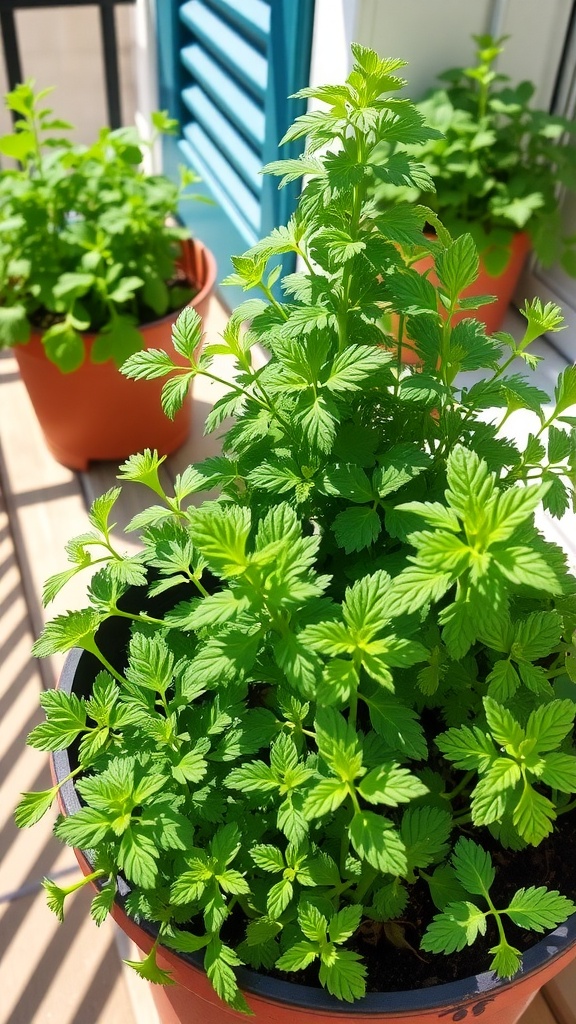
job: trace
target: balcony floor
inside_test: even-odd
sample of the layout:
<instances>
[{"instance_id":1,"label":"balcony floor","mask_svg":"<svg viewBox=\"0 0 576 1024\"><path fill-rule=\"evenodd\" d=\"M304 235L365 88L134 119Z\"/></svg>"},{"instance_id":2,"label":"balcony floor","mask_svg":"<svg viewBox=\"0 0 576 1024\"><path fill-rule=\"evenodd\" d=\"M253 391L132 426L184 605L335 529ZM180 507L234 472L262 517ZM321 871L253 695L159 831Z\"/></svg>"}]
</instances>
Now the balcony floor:
<instances>
[{"instance_id":1,"label":"balcony floor","mask_svg":"<svg viewBox=\"0 0 576 1024\"><path fill-rule=\"evenodd\" d=\"M61 665L60 658L39 663L30 657L30 646L43 624L44 614L39 598L45 578L65 567L64 546L68 538L86 530L86 508L94 497L116 484L116 464L99 463L78 474L57 464L45 449L41 433L10 352L0 356L0 718L3 724L0 743L0 861L0 1024L130 1024L156 1024L157 1020L146 985L121 964L121 956L133 955L111 922L97 930L89 919L87 893L73 897L63 926L47 909L40 883L43 875L72 878L77 866L71 851L61 847L51 836L51 819L28 830L16 830L12 812L21 790L44 788L50 785L45 755L25 746L25 736L39 718L38 695L43 687L52 686ZM558 985L548 987L525 1014L521 1024L575 1024L576 985L569 970ZM215 452L215 443L202 437L202 422L217 394L216 389L194 395L192 432L186 446L165 462L165 471L171 479L189 463ZM148 503L145 488L134 488L118 505L116 534L126 549L131 545L121 530L136 511ZM50 615L82 603L86 581L76 580L49 609ZM556 527L546 523L551 535L576 555L576 531L573 517ZM205 330L212 337L219 333L226 314L213 298ZM547 379L565 364L551 349L543 346L542 376Z\"/></svg>"}]
</instances>

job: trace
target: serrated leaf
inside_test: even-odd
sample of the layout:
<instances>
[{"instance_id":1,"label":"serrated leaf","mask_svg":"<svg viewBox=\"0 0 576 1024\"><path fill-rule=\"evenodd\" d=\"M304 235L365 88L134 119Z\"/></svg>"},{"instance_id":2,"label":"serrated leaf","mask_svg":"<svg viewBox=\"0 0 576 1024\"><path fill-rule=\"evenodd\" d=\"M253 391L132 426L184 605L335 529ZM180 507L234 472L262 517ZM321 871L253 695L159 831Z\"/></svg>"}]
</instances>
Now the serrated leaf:
<instances>
[{"instance_id":1,"label":"serrated leaf","mask_svg":"<svg viewBox=\"0 0 576 1024\"><path fill-rule=\"evenodd\" d=\"M95 633L101 621L101 616L95 609L88 608L63 614L47 623L32 649L32 653L37 657L45 657L53 654L66 652L75 646L90 650Z\"/></svg>"},{"instance_id":2,"label":"serrated leaf","mask_svg":"<svg viewBox=\"0 0 576 1024\"><path fill-rule=\"evenodd\" d=\"M287 878L283 878L268 889L267 904L267 908L268 916L273 920L277 919L287 907L292 898L294 889L291 881Z\"/></svg>"},{"instance_id":3,"label":"serrated leaf","mask_svg":"<svg viewBox=\"0 0 576 1024\"><path fill-rule=\"evenodd\" d=\"M447 759L453 762L457 767L465 770L476 769L484 773L497 756L497 751L491 739L477 726L458 728L454 727L439 735L436 740L437 745Z\"/></svg>"},{"instance_id":4,"label":"serrated leaf","mask_svg":"<svg viewBox=\"0 0 576 1024\"><path fill-rule=\"evenodd\" d=\"M382 872L397 875L404 875L407 868L407 861L404 843L390 821L372 812L361 811L355 814L347 828L353 848L361 858Z\"/></svg>"},{"instance_id":5,"label":"serrated leaf","mask_svg":"<svg viewBox=\"0 0 576 1024\"><path fill-rule=\"evenodd\" d=\"M506 978L511 978L518 972L521 966L521 952L505 942L503 942L492 948L488 952L495 954L490 964L490 969L494 971L499 977Z\"/></svg>"},{"instance_id":6,"label":"serrated leaf","mask_svg":"<svg viewBox=\"0 0 576 1024\"><path fill-rule=\"evenodd\" d=\"M366 990L366 969L359 955L351 951L344 949L335 951L331 956L329 962L323 960L319 972L319 979L329 992L338 999L350 1002L363 997Z\"/></svg>"},{"instance_id":7,"label":"serrated leaf","mask_svg":"<svg viewBox=\"0 0 576 1024\"><path fill-rule=\"evenodd\" d=\"M552 788L570 794L576 792L576 759L574 755L550 752L546 754L543 768L539 775L541 781Z\"/></svg>"},{"instance_id":8,"label":"serrated leaf","mask_svg":"<svg viewBox=\"0 0 576 1024\"><path fill-rule=\"evenodd\" d=\"M480 846L472 840L461 838L456 845L452 858L452 863L458 880L471 895L483 895L490 890L495 878L495 872L490 855Z\"/></svg>"},{"instance_id":9,"label":"serrated leaf","mask_svg":"<svg viewBox=\"0 0 576 1024\"><path fill-rule=\"evenodd\" d=\"M512 820L522 838L530 845L536 846L552 832L553 828L552 822L556 819L556 810L551 801L538 792L529 785L525 784L520 798L513 811Z\"/></svg>"},{"instance_id":10,"label":"serrated leaf","mask_svg":"<svg viewBox=\"0 0 576 1024\"><path fill-rule=\"evenodd\" d=\"M116 886L113 881L100 889L96 896L92 899L90 907L90 916L97 926L101 925L111 912L116 894Z\"/></svg>"},{"instance_id":11,"label":"serrated leaf","mask_svg":"<svg viewBox=\"0 0 576 1024\"><path fill-rule=\"evenodd\" d=\"M373 769L361 780L357 787L357 792L372 805L382 803L394 807L422 796L428 794L428 787L423 784L418 777L414 775L407 769L394 762L389 762Z\"/></svg>"},{"instance_id":12,"label":"serrated leaf","mask_svg":"<svg viewBox=\"0 0 576 1024\"><path fill-rule=\"evenodd\" d=\"M347 554L365 549L375 542L381 533L382 526L380 518L377 512L374 508L366 506L359 506L349 508L339 513L334 520L333 527L338 545L343 548Z\"/></svg>"},{"instance_id":13,"label":"serrated leaf","mask_svg":"<svg viewBox=\"0 0 576 1024\"><path fill-rule=\"evenodd\" d=\"M531 887L518 889L504 912L520 927L540 932L551 930L555 928L574 912L575 908L573 901L559 894L557 890L548 890L544 887Z\"/></svg>"},{"instance_id":14,"label":"serrated leaf","mask_svg":"<svg viewBox=\"0 0 576 1024\"><path fill-rule=\"evenodd\" d=\"M15 821L18 827L29 827L39 821L50 808L57 795L57 786L45 791L31 792L25 792L21 793L21 798L15 810Z\"/></svg>"},{"instance_id":15,"label":"serrated leaf","mask_svg":"<svg viewBox=\"0 0 576 1024\"><path fill-rule=\"evenodd\" d=\"M444 864L437 867L434 871L432 875L427 878L430 890L431 897L435 905L439 910L443 910L450 903L465 901L466 895L466 891L459 881L453 868L448 865Z\"/></svg>"},{"instance_id":16,"label":"serrated leaf","mask_svg":"<svg viewBox=\"0 0 576 1024\"><path fill-rule=\"evenodd\" d=\"M576 714L576 708L571 700L554 700L542 705L531 712L526 727L526 738L535 740L535 749L540 753L552 750L557 747L568 734L573 727Z\"/></svg>"},{"instance_id":17,"label":"serrated leaf","mask_svg":"<svg viewBox=\"0 0 576 1024\"><path fill-rule=\"evenodd\" d=\"M443 853L449 838L452 826L452 817L449 812L433 806L424 806L416 808L410 808L403 814L400 830L401 837L405 845L409 871L416 867L424 868L435 862Z\"/></svg>"},{"instance_id":18,"label":"serrated leaf","mask_svg":"<svg viewBox=\"0 0 576 1024\"><path fill-rule=\"evenodd\" d=\"M295 944L285 951L278 959L275 966L280 970L291 971L302 970L311 964L319 955L319 949L317 943L302 940Z\"/></svg>"},{"instance_id":19,"label":"serrated leaf","mask_svg":"<svg viewBox=\"0 0 576 1024\"><path fill-rule=\"evenodd\" d=\"M394 881L383 886L375 891L373 898L373 905L370 909L371 916L375 916L377 920L385 921L397 918L401 915L408 902L408 892L404 885L403 886L397 878Z\"/></svg>"},{"instance_id":20,"label":"serrated leaf","mask_svg":"<svg viewBox=\"0 0 576 1024\"><path fill-rule=\"evenodd\" d=\"M286 866L282 852L277 848L271 845L261 844L253 847L250 851L250 855L257 865L264 871L273 873L282 872Z\"/></svg>"},{"instance_id":21,"label":"serrated leaf","mask_svg":"<svg viewBox=\"0 0 576 1024\"><path fill-rule=\"evenodd\" d=\"M347 784L339 779L324 779L313 788L306 798L303 809L306 818L313 819L335 811L348 796L348 789Z\"/></svg>"},{"instance_id":22,"label":"serrated leaf","mask_svg":"<svg viewBox=\"0 0 576 1024\"><path fill-rule=\"evenodd\" d=\"M436 915L424 934L420 947L425 951L448 954L462 950L467 945L471 945L479 934L485 934L486 928L486 915L472 903L467 901L449 903L441 914Z\"/></svg>"},{"instance_id":23,"label":"serrated leaf","mask_svg":"<svg viewBox=\"0 0 576 1024\"><path fill-rule=\"evenodd\" d=\"M435 261L436 270L441 282L446 288L451 298L455 299L461 292L475 281L479 272L479 260L478 251L470 234L462 234L446 248L441 250L437 255Z\"/></svg>"}]
</instances>

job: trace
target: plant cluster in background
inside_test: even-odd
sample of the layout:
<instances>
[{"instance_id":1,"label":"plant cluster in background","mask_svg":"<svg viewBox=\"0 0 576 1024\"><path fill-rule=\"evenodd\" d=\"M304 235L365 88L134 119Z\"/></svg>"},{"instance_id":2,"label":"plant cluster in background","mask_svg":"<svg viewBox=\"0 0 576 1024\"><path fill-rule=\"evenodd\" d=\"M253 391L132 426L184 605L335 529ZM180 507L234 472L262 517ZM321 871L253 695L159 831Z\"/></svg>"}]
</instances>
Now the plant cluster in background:
<instances>
[{"instance_id":1,"label":"plant cluster in background","mask_svg":"<svg viewBox=\"0 0 576 1024\"><path fill-rule=\"evenodd\" d=\"M142 167L144 144L134 128L102 129L93 146L74 145L62 134L73 127L55 117L44 101L49 90L36 92L30 81L7 93L6 106L16 116L13 133L0 138L0 154L17 161L19 166L0 171L0 347L26 343L33 328L40 330L47 357L66 373L77 369L85 359L85 330L98 333L90 355L96 363L113 358L118 365L143 345L138 325L181 308L193 294L186 280L177 270L180 242L189 232L166 219L174 216L187 187L199 179L183 168L179 185L161 175L146 175ZM175 132L177 124L161 112L153 115L154 134Z\"/></svg>"},{"instance_id":2,"label":"plant cluster in background","mask_svg":"<svg viewBox=\"0 0 576 1024\"><path fill-rule=\"evenodd\" d=\"M173 416L196 375L215 380L214 356L231 356L236 372L207 418L206 430L223 432L223 453L184 470L168 495L159 480L157 453L141 452L123 464L121 478L148 487L154 502L127 527L142 536L142 553L125 557L115 544L110 521L120 487L95 501L89 531L69 543L70 568L46 583L47 603L80 569L95 568L87 608L59 616L47 625L34 650L38 656L80 647L97 655L102 666L87 697L50 691L41 698L48 719L29 738L41 750L78 746L74 776L84 806L55 826L63 842L94 851L94 919L100 923L113 904L119 872L129 881L128 912L158 924L158 942L180 951L203 951L205 970L219 995L236 1008L247 1008L233 972L238 964L291 973L310 968L337 999L355 1000L372 984L363 958L363 931L373 922L403 948L413 899L431 898L436 908L419 940L424 958L485 941L485 966L509 978L522 964L513 926L544 932L569 916L575 904L553 888L517 885L517 869L494 895L495 868L487 845L513 864L544 840L574 805L576 758L572 742L576 691L565 666L576 624L576 588L562 551L539 534L533 514L542 501L554 516L563 514L574 494L576 367L561 374L552 400L510 364L533 370L532 341L562 325L557 307L529 304L524 337L490 336L472 315L454 324L454 316L487 300L458 297L478 273L478 254L469 234L453 240L430 208L407 204L380 210L371 199L375 181L433 189L427 171L411 157L411 148L438 137L411 101L397 97L402 64L355 44L353 69L345 84L303 90L325 106L299 118L286 137L308 136L304 156L267 167L284 181L307 176L296 216L235 261L234 282L262 291L234 311L221 340L200 350L201 324L193 309L183 311L173 331L174 347L191 365L177 368L164 351L136 352L122 369L131 378L170 377L163 388L165 410ZM436 225L438 289L409 266L427 221ZM112 664L98 638L102 622L115 618L127 628L127 660ZM499 426L518 409L531 413L535 427L522 445L500 435ZM35 822L56 797L58 787L24 797L18 812L20 825ZM284 302L271 292L279 271L268 264L287 251L301 258L303 270L284 279ZM137 970L155 982L171 980L156 965L156 945ZM61 915L68 890L47 882L50 904ZM421 364L416 368L401 364L406 330ZM397 337L381 331L384 309L398 314ZM254 370L250 350L259 343L270 353L266 365ZM220 497L195 504L215 487ZM383 164L382 142L393 150Z\"/></svg>"},{"instance_id":3,"label":"plant cluster in background","mask_svg":"<svg viewBox=\"0 0 576 1024\"><path fill-rule=\"evenodd\" d=\"M528 80L512 86L509 77L494 68L507 37L497 38L475 35L477 63L474 67L450 69L437 77L446 84L430 93L416 108L442 134L419 147L416 153L434 180L437 192L429 202L447 227L456 235L469 231L477 244L489 273L497 277L507 265L509 243L514 233L526 229L539 260L547 267L559 259L567 272L576 277L576 239L564 233L559 205L562 190L576 191L576 148L569 136L576 130L573 121L530 106L536 87ZM384 185L375 189L380 202L419 201L423 192L418 182L399 192Z\"/></svg>"}]
</instances>

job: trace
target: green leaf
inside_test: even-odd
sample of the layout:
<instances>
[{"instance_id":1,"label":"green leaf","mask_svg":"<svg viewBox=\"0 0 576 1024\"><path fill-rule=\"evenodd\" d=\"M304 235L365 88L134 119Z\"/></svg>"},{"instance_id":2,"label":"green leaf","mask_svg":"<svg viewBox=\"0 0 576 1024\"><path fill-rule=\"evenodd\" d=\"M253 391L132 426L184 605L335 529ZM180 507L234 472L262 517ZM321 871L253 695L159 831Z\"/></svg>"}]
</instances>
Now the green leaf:
<instances>
[{"instance_id":1,"label":"green leaf","mask_svg":"<svg viewBox=\"0 0 576 1024\"><path fill-rule=\"evenodd\" d=\"M497 744L504 747L510 752L515 752L523 741L525 736L524 732L509 710L489 697L484 697L483 702L489 728L492 735Z\"/></svg>"},{"instance_id":2,"label":"green leaf","mask_svg":"<svg viewBox=\"0 0 576 1024\"><path fill-rule=\"evenodd\" d=\"M200 509L194 516L191 527L192 540L198 550L205 558L209 566L214 572L227 578L239 575L244 571L247 565L246 546L251 526L251 517L248 509L236 506L225 508Z\"/></svg>"},{"instance_id":3,"label":"green leaf","mask_svg":"<svg viewBox=\"0 0 576 1024\"><path fill-rule=\"evenodd\" d=\"M125 360L120 369L121 373L129 379L138 380L150 380L166 376L176 368L170 356L163 349L147 349L134 353Z\"/></svg>"},{"instance_id":4,"label":"green leaf","mask_svg":"<svg viewBox=\"0 0 576 1024\"><path fill-rule=\"evenodd\" d=\"M522 838L530 845L536 846L552 832L553 828L552 822L556 819L556 810L552 802L535 790L529 784L525 784L520 798L513 811L512 820Z\"/></svg>"},{"instance_id":5,"label":"green leaf","mask_svg":"<svg viewBox=\"0 0 576 1024\"><path fill-rule=\"evenodd\" d=\"M48 878L44 878L41 883L46 893L46 900L48 907L56 916L61 923L64 919L64 906L66 898L70 893L70 891L62 888Z\"/></svg>"},{"instance_id":6,"label":"green leaf","mask_svg":"<svg viewBox=\"0 0 576 1024\"><path fill-rule=\"evenodd\" d=\"M306 941L301 941L288 948L278 959L275 966L279 969L290 972L304 969L312 963L319 955L319 949L317 943Z\"/></svg>"},{"instance_id":7,"label":"green leaf","mask_svg":"<svg viewBox=\"0 0 576 1024\"><path fill-rule=\"evenodd\" d=\"M338 779L323 779L311 790L304 803L303 811L306 819L313 819L335 811L348 796L348 788L346 783Z\"/></svg>"},{"instance_id":8,"label":"green leaf","mask_svg":"<svg viewBox=\"0 0 576 1024\"><path fill-rule=\"evenodd\" d=\"M128 879L136 885L146 888L153 888L156 883L158 871L157 860L159 856L159 852L152 838L135 827L129 827L123 835L118 852L118 864Z\"/></svg>"},{"instance_id":9,"label":"green leaf","mask_svg":"<svg viewBox=\"0 0 576 1024\"><path fill-rule=\"evenodd\" d=\"M338 545L343 548L347 554L365 549L375 542L381 533L382 526L380 518L376 510L371 507L361 506L359 507L351 507L339 513L334 520L333 527Z\"/></svg>"},{"instance_id":10,"label":"green leaf","mask_svg":"<svg viewBox=\"0 0 576 1024\"><path fill-rule=\"evenodd\" d=\"M162 408L167 417L173 420L178 412L183 406L188 395L193 376L192 372L189 372L169 378L163 386L161 394L161 402Z\"/></svg>"},{"instance_id":11,"label":"green leaf","mask_svg":"<svg viewBox=\"0 0 576 1024\"><path fill-rule=\"evenodd\" d=\"M191 306L186 306L177 317L172 332L172 343L177 353L194 363L194 354L202 339L202 320L197 311Z\"/></svg>"},{"instance_id":12,"label":"green leaf","mask_svg":"<svg viewBox=\"0 0 576 1024\"><path fill-rule=\"evenodd\" d=\"M376 491L381 498L398 490L407 483L421 474L430 464L429 456L415 445L407 443L393 445L379 460L379 467L374 471L373 484Z\"/></svg>"},{"instance_id":13,"label":"green leaf","mask_svg":"<svg viewBox=\"0 0 576 1024\"><path fill-rule=\"evenodd\" d=\"M112 882L102 887L95 897L92 899L90 907L90 916L97 926L101 925L111 912L116 894L116 884Z\"/></svg>"},{"instance_id":14,"label":"green leaf","mask_svg":"<svg viewBox=\"0 0 576 1024\"><path fill-rule=\"evenodd\" d=\"M374 729L386 742L391 749L418 760L426 759L427 754L427 747L421 723L416 712L393 696L384 694L381 690L377 692L367 692L364 687L363 699L368 706L371 722Z\"/></svg>"},{"instance_id":15,"label":"green leaf","mask_svg":"<svg viewBox=\"0 0 576 1024\"><path fill-rule=\"evenodd\" d=\"M149 954L141 960L134 960L124 959L123 963L135 970L142 978L154 984L166 985L170 985L174 984L174 980L169 972L162 969L158 966L156 959L156 946L153 946Z\"/></svg>"},{"instance_id":16,"label":"green leaf","mask_svg":"<svg viewBox=\"0 0 576 1024\"><path fill-rule=\"evenodd\" d=\"M538 707L530 714L526 727L526 738L535 740L535 749L540 753L552 750L557 747L573 728L576 711L574 704L570 699L551 701Z\"/></svg>"},{"instance_id":17,"label":"green leaf","mask_svg":"<svg viewBox=\"0 0 576 1024\"><path fill-rule=\"evenodd\" d=\"M351 905L343 908L334 915L330 920L328 926L328 933L331 941L337 944L345 942L348 938L352 937L359 927L362 918L363 908L359 905Z\"/></svg>"},{"instance_id":18,"label":"green leaf","mask_svg":"<svg viewBox=\"0 0 576 1024\"><path fill-rule=\"evenodd\" d=\"M90 807L83 807L69 817L59 819L54 828L54 834L69 845L87 849L93 848L112 832L112 815L102 810Z\"/></svg>"},{"instance_id":19,"label":"green leaf","mask_svg":"<svg viewBox=\"0 0 576 1024\"><path fill-rule=\"evenodd\" d=\"M486 931L486 915L472 903L463 901L448 904L442 913L436 915L424 934L421 944L421 949L430 952L450 954L461 950L467 945L472 944L479 934L484 935Z\"/></svg>"},{"instance_id":20,"label":"green leaf","mask_svg":"<svg viewBox=\"0 0 576 1024\"><path fill-rule=\"evenodd\" d=\"M27 742L30 746L43 750L56 750L63 749L71 745L78 736L86 727L86 708L84 702L74 694L67 694L59 690L47 690L40 696L40 703L47 716L48 721L36 727L30 732Z\"/></svg>"},{"instance_id":21,"label":"green leaf","mask_svg":"<svg viewBox=\"0 0 576 1024\"><path fill-rule=\"evenodd\" d=\"M544 767L539 775L540 780L547 785L562 792L570 794L576 792L576 758L574 755L559 753L547 753L544 762Z\"/></svg>"},{"instance_id":22,"label":"green leaf","mask_svg":"<svg viewBox=\"0 0 576 1024\"><path fill-rule=\"evenodd\" d=\"M391 806L396 806L428 794L428 788L414 775L407 769L394 762L389 762L379 766L371 771L362 779L357 788L358 793L371 804L377 804L382 803Z\"/></svg>"},{"instance_id":23,"label":"green leaf","mask_svg":"<svg viewBox=\"0 0 576 1024\"><path fill-rule=\"evenodd\" d=\"M490 964L490 969L494 971L499 977L506 978L511 978L520 970L522 961L521 955L520 951L511 946L504 941L492 948L488 952L495 954Z\"/></svg>"},{"instance_id":24,"label":"green leaf","mask_svg":"<svg viewBox=\"0 0 576 1024\"><path fill-rule=\"evenodd\" d=\"M336 435L336 427L338 420L338 410L332 400L320 395L315 395L310 391L303 394L300 398L294 412L294 421L302 431L307 444L314 450L324 453L331 451Z\"/></svg>"},{"instance_id":25,"label":"green leaf","mask_svg":"<svg viewBox=\"0 0 576 1024\"><path fill-rule=\"evenodd\" d=\"M246 933L248 945L253 946L262 945L268 943L276 937L282 930L282 924L267 917L261 917L249 922Z\"/></svg>"},{"instance_id":26,"label":"green leaf","mask_svg":"<svg viewBox=\"0 0 576 1024\"><path fill-rule=\"evenodd\" d=\"M85 357L84 341L80 333L71 326L66 320L55 324L46 330L41 338L47 358L58 367L62 373L71 373L78 369L84 361Z\"/></svg>"},{"instance_id":27,"label":"green leaf","mask_svg":"<svg viewBox=\"0 0 576 1024\"><path fill-rule=\"evenodd\" d=\"M400 830L401 837L405 845L408 864L408 870L412 871L415 867L424 868L435 862L445 851L452 827L452 818L449 812L433 806L423 806L415 808L410 808L403 814Z\"/></svg>"},{"instance_id":28,"label":"green leaf","mask_svg":"<svg viewBox=\"0 0 576 1024\"><path fill-rule=\"evenodd\" d=\"M435 263L436 269L441 282L445 287L451 299L455 299L461 292L475 281L479 272L479 258L477 249L472 238L469 234L462 234L446 248L441 250L436 257Z\"/></svg>"},{"instance_id":29,"label":"green leaf","mask_svg":"<svg viewBox=\"0 0 576 1024\"><path fill-rule=\"evenodd\" d=\"M405 848L398 832L394 829L392 822L372 812L363 811L355 813L348 827L348 831L352 845L361 859L365 860L374 867L383 872L395 875L404 875L407 868L407 860Z\"/></svg>"},{"instance_id":30,"label":"green leaf","mask_svg":"<svg viewBox=\"0 0 576 1024\"><path fill-rule=\"evenodd\" d=\"M0 307L0 344L4 347L10 347L28 342L30 335L30 324L27 316L25 307L21 305L15 305L10 307Z\"/></svg>"},{"instance_id":31,"label":"green leaf","mask_svg":"<svg viewBox=\"0 0 576 1024\"><path fill-rule=\"evenodd\" d=\"M91 360L96 363L103 363L111 358L119 369L128 357L142 348L143 342L142 335L129 316L114 315L114 317L102 331L96 336L91 349Z\"/></svg>"},{"instance_id":32,"label":"green leaf","mask_svg":"<svg viewBox=\"0 0 576 1024\"><path fill-rule=\"evenodd\" d=\"M261 844L253 847L250 851L250 855L257 865L264 871L274 873L284 871L286 866L283 855L279 849L271 845Z\"/></svg>"},{"instance_id":33,"label":"green leaf","mask_svg":"<svg viewBox=\"0 0 576 1024\"><path fill-rule=\"evenodd\" d=\"M394 881L383 886L375 891L373 899L373 905L370 909L370 915L381 921L391 920L400 917L406 907L408 900L408 893L406 888L396 878Z\"/></svg>"},{"instance_id":34,"label":"green leaf","mask_svg":"<svg viewBox=\"0 0 576 1024\"><path fill-rule=\"evenodd\" d=\"M485 895L490 889L495 879L495 872L490 855L480 846L472 840L461 838L456 845L452 858L452 862L457 879L464 887L468 893L475 895Z\"/></svg>"},{"instance_id":35,"label":"green leaf","mask_svg":"<svg viewBox=\"0 0 576 1024\"><path fill-rule=\"evenodd\" d=\"M202 780L206 774L208 765L203 755L205 752L205 747L200 747L200 749L187 751L176 763L172 765L171 771L174 778L179 782L185 785L188 782L196 783Z\"/></svg>"},{"instance_id":36,"label":"green leaf","mask_svg":"<svg viewBox=\"0 0 576 1024\"><path fill-rule=\"evenodd\" d=\"M454 869L448 865L444 864L437 867L432 874L427 880L429 885L431 897L436 907L440 910L444 910L447 905L451 903L465 901L466 895L466 891L457 878Z\"/></svg>"},{"instance_id":37,"label":"green leaf","mask_svg":"<svg viewBox=\"0 0 576 1024\"><path fill-rule=\"evenodd\" d=\"M551 930L555 928L576 910L573 901L559 894L557 890L548 890L544 887L531 887L518 889L504 912L520 927L540 932Z\"/></svg>"},{"instance_id":38,"label":"green leaf","mask_svg":"<svg viewBox=\"0 0 576 1024\"><path fill-rule=\"evenodd\" d=\"M243 792L270 792L279 789L280 783L270 767L261 761L254 761L241 767L233 769L231 773L225 778L225 784L230 788L239 790Z\"/></svg>"},{"instance_id":39,"label":"green leaf","mask_svg":"<svg viewBox=\"0 0 576 1024\"><path fill-rule=\"evenodd\" d=\"M287 878L283 878L278 882L271 886L268 891L267 902L267 908L268 916L273 920L278 918L290 903L293 895L293 883Z\"/></svg>"},{"instance_id":40,"label":"green leaf","mask_svg":"<svg viewBox=\"0 0 576 1024\"><path fill-rule=\"evenodd\" d=\"M173 681L174 665L174 657L164 640L157 636L147 636L137 632L130 641L130 661L126 671L126 679L135 686L149 689L160 694L164 695Z\"/></svg>"},{"instance_id":41,"label":"green leaf","mask_svg":"<svg viewBox=\"0 0 576 1024\"><path fill-rule=\"evenodd\" d=\"M23 792L15 811L15 821L18 827L30 827L42 818L50 808L57 795L58 787L54 787L48 790L39 792Z\"/></svg>"},{"instance_id":42,"label":"green leaf","mask_svg":"<svg viewBox=\"0 0 576 1024\"><path fill-rule=\"evenodd\" d=\"M555 397L556 403L555 412L555 416L570 409L572 406L576 405L576 365L566 367L560 374L555 389Z\"/></svg>"},{"instance_id":43,"label":"green leaf","mask_svg":"<svg viewBox=\"0 0 576 1024\"><path fill-rule=\"evenodd\" d=\"M367 475L360 467L352 465L345 465L331 468L322 476L322 487L325 493L342 497L354 502L363 503L374 499L373 490Z\"/></svg>"},{"instance_id":44,"label":"green leaf","mask_svg":"<svg viewBox=\"0 0 576 1024\"><path fill-rule=\"evenodd\" d=\"M454 763L456 767L466 770L477 769L484 773L497 757L497 751L491 739L477 726L464 726L460 728L452 728L441 734L436 738L437 745L446 758Z\"/></svg>"},{"instance_id":45,"label":"green leaf","mask_svg":"<svg viewBox=\"0 0 576 1024\"><path fill-rule=\"evenodd\" d=\"M388 605L388 613L391 618L411 613L431 602L438 602L445 594L453 583L452 573L415 565L404 570L394 579Z\"/></svg>"},{"instance_id":46,"label":"green leaf","mask_svg":"<svg viewBox=\"0 0 576 1024\"><path fill-rule=\"evenodd\" d=\"M350 1002L363 997L366 991L366 968L362 963L359 954L345 950L336 950L330 954L330 961L323 960L319 972L319 980L335 998Z\"/></svg>"},{"instance_id":47,"label":"green leaf","mask_svg":"<svg viewBox=\"0 0 576 1024\"><path fill-rule=\"evenodd\" d=\"M207 975L214 989L219 997L236 1011L247 1014L252 1013L244 997L238 987L236 977L232 968L241 964L239 957L228 947L222 943L220 939L213 937L206 948L204 966Z\"/></svg>"},{"instance_id":48,"label":"green leaf","mask_svg":"<svg viewBox=\"0 0 576 1024\"><path fill-rule=\"evenodd\" d=\"M94 636L102 618L94 609L88 608L60 615L46 624L40 636L36 641L31 652L37 657L43 657L65 652L74 647L81 647L85 649L91 649Z\"/></svg>"}]
</instances>

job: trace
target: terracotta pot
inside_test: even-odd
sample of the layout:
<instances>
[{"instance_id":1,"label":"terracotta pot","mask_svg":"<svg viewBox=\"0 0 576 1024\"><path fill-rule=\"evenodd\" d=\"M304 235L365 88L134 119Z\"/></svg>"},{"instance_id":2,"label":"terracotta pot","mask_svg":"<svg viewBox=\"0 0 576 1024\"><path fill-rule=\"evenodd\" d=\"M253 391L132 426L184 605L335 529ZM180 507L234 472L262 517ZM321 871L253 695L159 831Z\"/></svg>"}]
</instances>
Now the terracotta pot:
<instances>
[{"instance_id":1,"label":"terracotta pot","mask_svg":"<svg viewBox=\"0 0 576 1024\"><path fill-rule=\"evenodd\" d=\"M73 469L85 470L91 460L120 460L145 448L158 449L160 454L167 454L178 448L186 439L190 424L190 405L187 401L172 422L161 409L160 395L165 378L148 381L133 381L124 377L113 362L92 363L89 350L95 336L86 335L88 357L79 369L69 374L64 374L46 358L39 334L35 334L27 344L14 347L13 351L49 450L57 461ZM189 280L198 290L190 304L202 315L206 312L209 295L216 280L216 264L210 251L199 241L192 240L184 244L181 266ZM171 328L178 314L174 312L141 328L146 348L166 349L176 361L186 366L186 361L177 355L170 344Z\"/></svg>"},{"instance_id":2,"label":"terracotta pot","mask_svg":"<svg viewBox=\"0 0 576 1024\"><path fill-rule=\"evenodd\" d=\"M371 993L353 1004L342 1003L323 990L271 978L243 968L238 970L238 981L255 1016L249 1019L222 1003L213 990L202 968L200 955L177 954L164 947L158 953L158 965L172 972L175 984L168 987L153 986L153 994L163 1024L230 1024L251 1019L257 1024L346 1024L352 1021L369 1021L376 1024L443 1024L453 1021L471 1021L481 1017L483 1024L516 1024L543 984L549 981L576 957L576 917L575 913L562 925L546 936L525 953L522 973L512 980L502 981L488 971L457 982L411 991ZM93 657L75 649L68 656L58 685L66 692L86 693L99 663ZM151 949L155 935L154 926L145 922L138 924L126 914L122 904L129 887L119 878L120 896L113 910L113 918L145 954ZM60 789L60 806L63 814L72 814L81 806L73 783L69 780ZM52 754L52 771L55 782L65 778L72 768L67 750ZM85 874L92 870L90 851L76 850L76 856ZM113 658L121 648L114 637L110 648L102 645L108 656Z\"/></svg>"},{"instance_id":3,"label":"terracotta pot","mask_svg":"<svg viewBox=\"0 0 576 1024\"><path fill-rule=\"evenodd\" d=\"M475 282L462 292L464 297L491 295L497 296L497 300L476 310L467 310L455 315L452 322L456 323L466 317L475 317L486 325L488 335L500 330L517 284L527 255L531 247L529 235L524 232L519 232L514 235L510 245L509 259L504 272L496 277L487 272L481 253L479 275ZM429 270L428 278L436 287L439 282L434 267L434 257L429 255L414 263L412 267L422 273Z\"/></svg>"}]
</instances>

